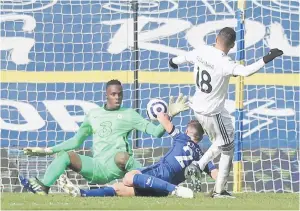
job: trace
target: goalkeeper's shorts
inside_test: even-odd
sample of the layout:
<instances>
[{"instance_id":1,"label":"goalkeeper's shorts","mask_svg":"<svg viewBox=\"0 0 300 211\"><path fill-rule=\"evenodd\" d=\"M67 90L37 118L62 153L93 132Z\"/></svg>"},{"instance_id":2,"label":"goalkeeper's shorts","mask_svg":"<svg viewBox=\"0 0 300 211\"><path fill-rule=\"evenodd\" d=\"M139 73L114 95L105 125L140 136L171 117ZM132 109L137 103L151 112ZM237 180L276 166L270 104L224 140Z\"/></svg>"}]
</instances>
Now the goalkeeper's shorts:
<instances>
[{"instance_id":1,"label":"goalkeeper's shorts","mask_svg":"<svg viewBox=\"0 0 300 211\"><path fill-rule=\"evenodd\" d=\"M108 159L102 158L94 158L82 155L79 155L82 162L82 168L80 173L88 182L96 184L106 184L114 180L121 179L123 178L126 173L126 171L122 171L115 163L114 158L114 156ZM132 168L136 169L141 167L141 165L138 161L134 160Z\"/></svg>"}]
</instances>

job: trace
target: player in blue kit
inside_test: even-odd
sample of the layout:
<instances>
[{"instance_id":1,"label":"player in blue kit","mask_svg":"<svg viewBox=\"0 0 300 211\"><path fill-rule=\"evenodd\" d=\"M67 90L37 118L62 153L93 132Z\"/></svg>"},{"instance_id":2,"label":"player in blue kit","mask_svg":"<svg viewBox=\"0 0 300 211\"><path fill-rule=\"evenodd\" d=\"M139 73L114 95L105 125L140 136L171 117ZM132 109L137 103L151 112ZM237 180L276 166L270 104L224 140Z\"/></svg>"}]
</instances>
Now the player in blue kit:
<instances>
[{"instance_id":1,"label":"player in blue kit","mask_svg":"<svg viewBox=\"0 0 300 211\"><path fill-rule=\"evenodd\" d=\"M133 170L127 173L124 177L122 183L116 183L112 185L90 190L82 190L72 184L68 178L64 176L59 179L59 185L68 193L74 196L90 197L101 196L99 197L110 196L154 196L159 197L173 195L184 198L193 198L193 192L191 189L184 187L178 185L186 180L185 171L188 166L194 161L199 161L202 155L202 151L197 143L202 140L204 132L202 127L199 122L194 120L190 122L187 127L186 133L181 133L171 122L168 115L160 113L157 118L158 120L165 129L173 138L173 145L169 151L162 157L160 161L155 164L139 170ZM209 174L214 171L214 175L210 175L215 179L217 177L216 172L216 168L210 161L205 171Z\"/></svg>"}]
</instances>

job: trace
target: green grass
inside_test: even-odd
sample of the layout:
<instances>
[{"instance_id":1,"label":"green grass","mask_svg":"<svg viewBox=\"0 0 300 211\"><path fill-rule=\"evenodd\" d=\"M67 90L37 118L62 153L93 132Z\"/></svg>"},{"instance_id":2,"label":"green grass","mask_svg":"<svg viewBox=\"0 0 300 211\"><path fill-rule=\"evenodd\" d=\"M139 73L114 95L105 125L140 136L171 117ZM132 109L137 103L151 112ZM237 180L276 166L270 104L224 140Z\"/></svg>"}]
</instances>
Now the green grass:
<instances>
[{"instance_id":1,"label":"green grass","mask_svg":"<svg viewBox=\"0 0 300 211\"><path fill-rule=\"evenodd\" d=\"M236 194L237 199L214 199L206 197L202 194L197 194L194 199L184 199L172 197L160 198L141 197L125 198L118 197L110 198L74 198L67 195L59 194L51 194L47 196L42 196L25 193L2 193L1 200L2 209L9 210L59 210L63 209L76 210L103 210L107 209L114 210L190 210L270 210L299 210L299 203L298 194L292 194L256 193L250 193Z\"/></svg>"}]
</instances>

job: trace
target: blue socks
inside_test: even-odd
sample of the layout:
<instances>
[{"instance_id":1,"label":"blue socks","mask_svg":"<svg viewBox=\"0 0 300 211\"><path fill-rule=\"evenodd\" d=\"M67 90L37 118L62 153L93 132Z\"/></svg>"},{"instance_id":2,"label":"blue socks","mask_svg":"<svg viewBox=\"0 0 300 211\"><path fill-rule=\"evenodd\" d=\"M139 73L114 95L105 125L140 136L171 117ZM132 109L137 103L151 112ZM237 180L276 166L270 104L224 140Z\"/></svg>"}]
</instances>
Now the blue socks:
<instances>
[{"instance_id":1,"label":"blue socks","mask_svg":"<svg viewBox=\"0 0 300 211\"><path fill-rule=\"evenodd\" d=\"M175 190L176 186L168 182L162 180L158 178L152 176L141 174L136 174L133 179L133 183L134 187L142 188L147 189L151 189L164 192L168 192L169 193ZM102 188L88 190L84 190L80 189L81 196L84 197L109 197L116 196L116 193L113 187L100 187Z\"/></svg>"},{"instance_id":2,"label":"blue socks","mask_svg":"<svg viewBox=\"0 0 300 211\"><path fill-rule=\"evenodd\" d=\"M102 188L88 190L84 190L80 189L81 196L84 197L111 197L116 195L116 194L115 190L111 187L100 187Z\"/></svg>"},{"instance_id":3,"label":"blue socks","mask_svg":"<svg viewBox=\"0 0 300 211\"><path fill-rule=\"evenodd\" d=\"M152 189L161 191L166 192L171 192L175 190L176 186L168 182L162 180L158 178L152 176L141 174L136 174L133 179L133 183L135 187L143 188L147 189Z\"/></svg>"}]
</instances>

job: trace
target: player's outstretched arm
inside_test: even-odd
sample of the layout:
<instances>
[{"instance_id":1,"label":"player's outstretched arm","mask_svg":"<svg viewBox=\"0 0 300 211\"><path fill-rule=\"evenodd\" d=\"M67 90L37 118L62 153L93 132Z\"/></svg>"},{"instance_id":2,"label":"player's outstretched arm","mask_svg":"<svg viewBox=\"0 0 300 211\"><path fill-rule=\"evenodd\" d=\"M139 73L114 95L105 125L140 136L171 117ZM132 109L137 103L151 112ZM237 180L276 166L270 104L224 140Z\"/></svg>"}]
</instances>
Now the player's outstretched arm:
<instances>
[{"instance_id":1,"label":"player's outstretched arm","mask_svg":"<svg viewBox=\"0 0 300 211\"><path fill-rule=\"evenodd\" d=\"M164 128L165 128L166 132L168 132L170 135L174 129L175 131L175 127L170 120L170 118L167 114L163 113L158 113L157 118L157 119Z\"/></svg>"},{"instance_id":2,"label":"player's outstretched arm","mask_svg":"<svg viewBox=\"0 0 300 211\"><path fill-rule=\"evenodd\" d=\"M86 138L92 134L92 128L89 123L88 119L87 115L84 121L81 125L75 136L74 136L66 141L62 142L62 143L52 147L51 148L55 154L56 153L62 151L67 151L75 149L82 145Z\"/></svg>"},{"instance_id":3,"label":"player's outstretched arm","mask_svg":"<svg viewBox=\"0 0 300 211\"><path fill-rule=\"evenodd\" d=\"M49 155L62 151L67 151L78 148L85 140L88 136L92 134L92 130L91 127L88 122L87 118L86 118L75 135L75 136L68 140L63 142L62 143L52 147L48 148L32 147L23 148L24 154L31 156L42 156Z\"/></svg>"},{"instance_id":4,"label":"player's outstretched arm","mask_svg":"<svg viewBox=\"0 0 300 211\"><path fill-rule=\"evenodd\" d=\"M258 71L266 64L274 60L275 58L280 56L283 55L283 51L280 50L276 48L277 49L271 49L268 54L258 61L250 65L246 66L241 65L237 65L233 66L233 70L229 70L232 69L230 66L228 70L225 70L225 72L227 71L232 72L232 75L239 76L250 76Z\"/></svg>"},{"instance_id":5,"label":"player's outstretched arm","mask_svg":"<svg viewBox=\"0 0 300 211\"><path fill-rule=\"evenodd\" d=\"M156 125L149 121L145 119L139 114L134 110L132 108L131 119L131 123L133 128L139 131L144 132L155 137L159 138L163 136L165 132L165 130L162 125Z\"/></svg>"},{"instance_id":6,"label":"player's outstretched arm","mask_svg":"<svg viewBox=\"0 0 300 211\"><path fill-rule=\"evenodd\" d=\"M197 50L195 48L195 50L185 53L187 54L176 56L178 57L171 58L169 61L169 66L173 68L174 69L178 69L178 65L185 63L193 63L194 59L195 58L197 54Z\"/></svg>"},{"instance_id":7,"label":"player's outstretched arm","mask_svg":"<svg viewBox=\"0 0 300 211\"><path fill-rule=\"evenodd\" d=\"M162 137L165 132L165 128L160 124L156 125L151 122L150 122L143 118L143 117L133 110L132 111L132 115L131 113L133 129L134 128L142 132L144 132L158 138ZM187 97L180 93L176 101L174 101L174 97L172 96L170 97L169 106L169 115L172 117L176 116L177 114L181 112L189 109L189 107L187 101Z\"/></svg>"}]
</instances>

